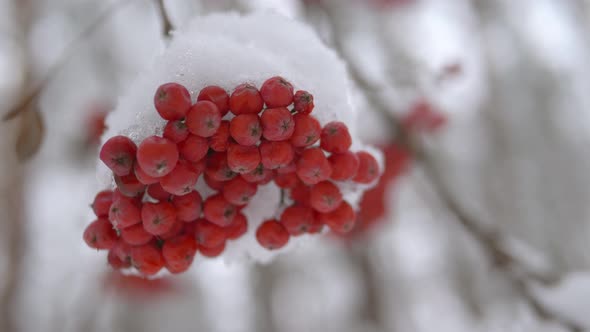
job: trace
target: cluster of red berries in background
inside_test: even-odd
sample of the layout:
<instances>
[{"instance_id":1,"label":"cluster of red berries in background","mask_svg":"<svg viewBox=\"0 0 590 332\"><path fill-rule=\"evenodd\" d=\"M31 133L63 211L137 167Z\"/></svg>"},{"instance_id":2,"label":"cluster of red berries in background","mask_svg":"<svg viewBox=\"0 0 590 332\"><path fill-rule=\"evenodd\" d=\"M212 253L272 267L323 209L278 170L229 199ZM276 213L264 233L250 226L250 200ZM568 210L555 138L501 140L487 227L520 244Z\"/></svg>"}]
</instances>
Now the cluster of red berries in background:
<instances>
[{"instance_id":1,"label":"cluster of red berries in background","mask_svg":"<svg viewBox=\"0 0 590 332\"><path fill-rule=\"evenodd\" d=\"M214 257L223 253L227 240L239 239L248 230L248 220L241 211L257 192L257 187L273 181L291 202L276 219L266 220L256 229L256 238L260 245L270 250L285 247L290 237L306 233L319 233L325 224L335 233L346 233L352 229L356 221L356 214L350 204L345 201L336 182L345 181L367 184L376 180L380 174L378 163L372 155L363 151L351 152L352 139L346 125L336 121L322 125L310 114L314 108L313 97L308 91L294 91L293 86L282 77L272 77L263 83L260 90L248 83L237 86L231 95L219 86L208 86L202 89L193 104L189 91L178 83L169 83L159 86L154 97L155 109L166 122L162 136L148 136L138 146L126 136L115 136L107 140L100 150L100 158L113 173L117 189L98 192L92 205L97 218L85 230L83 238L91 248L109 250L108 261L115 269L133 267L145 275L153 275L165 267L174 274L188 270L198 250L203 256ZM216 193L204 199L194 187L201 176Z\"/></svg>"}]
</instances>

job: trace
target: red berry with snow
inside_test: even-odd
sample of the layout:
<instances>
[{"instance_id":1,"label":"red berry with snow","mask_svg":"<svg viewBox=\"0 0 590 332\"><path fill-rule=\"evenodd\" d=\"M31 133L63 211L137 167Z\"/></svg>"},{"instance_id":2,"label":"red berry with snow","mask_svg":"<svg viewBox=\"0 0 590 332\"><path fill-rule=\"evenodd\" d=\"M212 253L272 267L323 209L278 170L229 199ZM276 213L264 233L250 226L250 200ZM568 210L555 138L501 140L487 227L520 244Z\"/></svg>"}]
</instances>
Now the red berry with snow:
<instances>
[{"instance_id":1,"label":"red berry with snow","mask_svg":"<svg viewBox=\"0 0 590 332\"><path fill-rule=\"evenodd\" d=\"M136 197L143 194L146 188L146 185L140 182L133 172L125 176L119 176L115 175L114 178L116 184L121 194L130 197Z\"/></svg>"},{"instance_id":2,"label":"red berry with snow","mask_svg":"<svg viewBox=\"0 0 590 332\"><path fill-rule=\"evenodd\" d=\"M105 218L99 218L88 225L83 234L83 238L86 243L90 248L99 249L110 249L114 246L117 241L117 236L116 232L113 228L109 221Z\"/></svg>"},{"instance_id":3,"label":"red berry with snow","mask_svg":"<svg viewBox=\"0 0 590 332\"><path fill-rule=\"evenodd\" d=\"M165 233L170 230L176 221L176 210L172 204L168 202L151 203L145 202L141 210L141 217L143 224L143 226L148 233L155 235L160 235Z\"/></svg>"},{"instance_id":4,"label":"red berry with snow","mask_svg":"<svg viewBox=\"0 0 590 332\"><path fill-rule=\"evenodd\" d=\"M347 151L343 153L335 153L331 155L328 159L332 168L331 179L337 181L344 181L352 179L357 173L360 163L359 159L355 153Z\"/></svg>"},{"instance_id":5,"label":"red berry with snow","mask_svg":"<svg viewBox=\"0 0 590 332\"><path fill-rule=\"evenodd\" d=\"M188 112L186 118L186 124L190 133L203 137L210 137L216 133L221 123L221 114L215 103L204 100L195 103Z\"/></svg>"},{"instance_id":6,"label":"red berry with snow","mask_svg":"<svg viewBox=\"0 0 590 332\"><path fill-rule=\"evenodd\" d=\"M343 198L341 193L338 187L331 182L327 181L323 181L311 187L310 196L310 204L316 211L324 213L330 212L336 209L342 202Z\"/></svg>"},{"instance_id":7,"label":"red berry with snow","mask_svg":"<svg viewBox=\"0 0 590 332\"><path fill-rule=\"evenodd\" d=\"M209 148L209 144L207 139L199 136L194 135L190 135L187 139L179 143L178 145L180 157L191 162L195 163L201 160L205 157L207 153Z\"/></svg>"},{"instance_id":8,"label":"red berry with snow","mask_svg":"<svg viewBox=\"0 0 590 332\"><path fill-rule=\"evenodd\" d=\"M293 86L288 81L283 78L279 76L274 77L270 78L263 83L260 90L260 93L265 104L270 108L281 107L285 107L291 104L293 100Z\"/></svg>"},{"instance_id":9,"label":"red berry with snow","mask_svg":"<svg viewBox=\"0 0 590 332\"><path fill-rule=\"evenodd\" d=\"M143 274L148 276L153 275L160 271L164 266L164 260L161 251L153 242L140 246L132 247L130 250L131 263L137 270Z\"/></svg>"},{"instance_id":10,"label":"red berry with snow","mask_svg":"<svg viewBox=\"0 0 590 332\"><path fill-rule=\"evenodd\" d=\"M160 180L160 184L164 190L174 195L181 196L187 194L193 190L195 186L200 175L200 173L195 173L194 170L186 160L180 160L172 172L165 176Z\"/></svg>"},{"instance_id":11,"label":"red berry with snow","mask_svg":"<svg viewBox=\"0 0 590 332\"><path fill-rule=\"evenodd\" d=\"M162 247L162 253L166 266L171 273L180 273L188 270L192 263L197 250L197 244L194 237L186 234L182 234L170 239L166 240Z\"/></svg>"},{"instance_id":12,"label":"red berry with snow","mask_svg":"<svg viewBox=\"0 0 590 332\"><path fill-rule=\"evenodd\" d=\"M227 226L231 224L237 212L237 208L232 204L225 199L223 195L218 194L209 197L205 200L204 204L203 209L204 218L208 221L219 226L223 227Z\"/></svg>"},{"instance_id":13,"label":"red berry with snow","mask_svg":"<svg viewBox=\"0 0 590 332\"><path fill-rule=\"evenodd\" d=\"M313 111L314 105L313 95L306 91L300 90L295 93L293 99L294 111L300 114L309 114Z\"/></svg>"},{"instance_id":14,"label":"red berry with snow","mask_svg":"<svg viewBox=\"0 0 590 332\"><path fill-rule=\"evenodd\" d=\"M231 137L235 140L238 144L247 146L256 145L259 141L262 134L262 130L258 115L252 114L243 114L235 117L231 120L229 129Z\"/></svg>"},{"instance_id":15,"label":"red berry with snow","mask_svg":"<svg viewBox=\"0 0 590 332\"><path fill-rule=\"evenodd\" d=\"M201 211L202 198L198 191L194 191L182 196L174 196L171 201L176 209L177 215L177 219L183 221L188 222L196 220L201 215Z\"/></svg>"},{"instance_id":16,"label":"red berry with snow","mask_svg":"<svg viewBox=\"0 0 590 332\"><path fill-rule=\"evenodd\" d=\"M114 136L106 141L102 147L99 154L100 159L108 168L112 170L115 175L123 176L131 173L136 154L137 148L134 142L126 136Z\"/></svg>"},{"instance_id":17,"label":"red berry with snow","mask_svg":"<svg viewBox=\"0 0 590 332\"><path fill-rule=\"evenodd\" d=\"M113 226L118 229L122 229L139 223L141 222L141 212L140 208L136 202L133 199L120 195L114 197L113 202L110 208L109 213L109 219Z\"/></svg>"},{"instance_id":18,"label":"red berry with snow","mask_svg":"<svg viewBox=\"0 0 590 332\"><path fill-rule=\"evenodd\" d=\"M164 128L163 133L163 137L168 139L175 143L178 143L185 140L189 136L189 132L188 128L183 120L177 120L175 121L168 121Z\"/></svg>"},{"instance_id":19,"label":"red berry with snow","mask_svg":"<svg viewBox=\"0 0 590 332\"><path fill-rule=\"evenodd\" d=\"M242 174L252 172L259 165L261 161L260 152L257 146L246 146L235 144L230 144L227 153L227 163L230 169L234 172Z\"/></svg>"},{"instance_id":20,"label":"red berry with snow","mask_svg":"<svg viewBox=\"0 0 590 332\"><path fill-rule=\"evenodd\" d=\"M318 120L312 116L303 114L294 114L293 119L295 124L295 128L290 140L294 147L306 147L311 145L318 141L320 137L321 131L321 126Z\"/></svg>"},{"instance_id":21,"label":"red berry with snow","mask_svg":"<svg viewBox=\"0 0 590 332\"><path fill-rule=\"evenodd\" d=\"M159 182L159 178L153 177L149 175L143 171L137 162L134 165L134 172L133 172L135 176L139 182L146 185L150 185Z\"/></svg>"},{"instance_id":22,"label":"red berry with snow","mask_svg":"<svg viewBox=\"0 0 590 332\"><path fill-rule=\"evenodd\" d=\"M272 250L279 249L285 246L288 242L290 237L288 232L282 224L275 220L267 220L260 225L256 231L256 238L260 245L268 250Z\"/></svg>"},{"instance_id":23,"label":"red berry with snow","mask_svg":"<svg viewBox=\"0 0 590 332\"><path fill-rule=\"evenodd\" d=\"M229 96L227 92L222 88L218 86L207 86L201 90L197 98L197 101L209 101L214 103L217 107L222 117L226 115L229 111Z\"/></svg>"},{"instance_id":24,"label":"red berry with snow","mask_svg":"<svg viewBox=\"0 0 590 332\"><path fill-rule=\"evenodd\" d=\"M270 141L279 141L288 140L292 136L295 129L295 123L289 110L283 106L278 108L273 108L267 109L261 114L262 134L264 138Z\"/></svg>"},{"instance_id":25,"label":"red berry with snow","mask_svg":"<svg viewBox=\"0 0 590 332\"><path fill-rule=\"evenodd\" d=\"M180 120L185 116L191 105L191 99L189 91L183 86L177 83L167 83L160 86L157 90L154 97L154 104L157 111L163 119L170 120Z\"/></svg>"},{"instance_id":26,"label":"red berry with snow","mask_svg":"<svg viewBox=\"0 0 590 332\"><path fill-rule=\"evenodd\" d=\"M245 83L238 86L233 92L230 97L229 104L230 110L233 114L237 115L244 114L255 114L259 113L262 109L264 103L259 91L256 87L250 84Z\"/></svg>"},{"instance_id":27,"label":"red berry with snow","mask_svg":"<svg viewBox=\"0 0 590 332\"><path fill-rule=\"evenodd\" d=\"M280 222L290 234L295 236L300 235L306 232L311 226L314 222L314 213L312 209L308 207L300 205L295 205L286 208L281 215Z\"/></svg>"},{"instance_id":28,"label":"red berry with snow","mask_svg":"<svg viewBox=\"0 0 590 332\"><path fill-rule=\"evenodd\" d=\"M312 185L328 179L331 175L332 169L330 164L321 149L317 148L312 148L304 151L301 155L297 163L297 168L296 172L299 177L305 184Z\"/></svg>"},{"instance_id":29,"label":"red berry with snow","mask_svg":"<svg viewBox=\"0 0 590 332\"><path fill-rule=\"evenodd\" d=\"M137 150L137 161L142 170L148 175L152 177L161 177L166 175L172 171L176 165L179 158L179 152L175 143L165 138L157 136L150 136L142 141Z\"/></svg>"},{"instance_id":30,"label":"red berry with snow","mask_svg":"<svg viewBox=\"0 0 590 332\"><path fill-rule=\"evenodd\" d=\"M377 161L372 155L365 151L357 152L357 156L359 160L359 167L356 175L353 179L354 182L365 184L371 183L379 177L379 166Z\"/></svg>"},{"instance_id":31,"label":"red berry with snow","mask_svg":"<svg viewBox=\"0 0 590 332\"><path fill-rule=\"evenodd\" d=\"M97 217L108 217L110 207L112 203L113 199L113 192L110 190L103 190L96 195L92 204L91 205L93 211Z\"/></svg>"},{"instance_id":32,"label":"red berry with snow","mask_svg":"<svg viewBox=\"0 0 590 332\"><path fill-rule=\"evenodd\" d=\"M114 269L117 270L127 268L131 266L131 264L130 260L128 260L124 261L119 258L116 253L112 248L108 253L107 257L107 261L110 266Z\"/></svg>"},{"instance_id":33,"label":"red berry with snow","mask_svg":"<svg viewBox=\"0 0 590 332\"><path fill-rule=\"evenodd\" d=\"M294 160L295 153L291 144L285 141L277 142L263 141L259 146L261 161L265 168L270 169L275 169L283 167L287 167Z\"/></svg>"},{"instance_id":34,"label":"red berry with snow","mask_svg":"<svg viewBox=\"0 0 590 332\"><path fill-rule=\"evenodd\" d=\"M320 147L328 152L337 153L343 153L347 151L352 144L352 139L348 130L348 127L342 122L336 121L328 123L322 128L321 134Z\"/></svg>"},{"instance_id":35,"label":"red berry with snow","mask_svg":"<svg viewBox=\"0 0 590 332\"><path fill-rule=\"evenodd\" d=\"M356 214L353 209L348 202L344 201L338 206L338 208L330 212L326 213L319 213L318 216L319 219L322 223L327 225L333 231L337 233L346 233L352 230L355 224L356 220Z\"/></svg>"}]
</instances>

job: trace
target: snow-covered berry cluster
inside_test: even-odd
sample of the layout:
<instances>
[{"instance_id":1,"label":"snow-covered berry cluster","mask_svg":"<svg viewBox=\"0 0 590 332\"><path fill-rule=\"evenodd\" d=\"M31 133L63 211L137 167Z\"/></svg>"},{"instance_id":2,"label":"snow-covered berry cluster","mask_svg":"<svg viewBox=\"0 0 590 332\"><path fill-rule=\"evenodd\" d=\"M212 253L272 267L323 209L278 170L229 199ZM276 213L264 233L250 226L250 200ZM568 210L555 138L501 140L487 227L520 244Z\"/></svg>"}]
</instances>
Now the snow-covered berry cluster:
<instances>
[{"instance_id":1,"label":"snow-covered berry cluster","mask_svg":"<svg viewBox=\"0 0 590 332\"><path fill-rule=\"evenodd\" d=\"M135 267L143 275L153 275L165 267L172 273L184 272L190 267L197 251L208 257L215 257L223 252L227 241L239 238L245 234L250 223L241 211L257 193L258 187L273 181L290 198L281 200L281 204L290 203L277 218L264 221L256 229L255 238L262 247L271 250L285 247L290 237L308 233L319 233L325 224L336 233L347 233L354 225L357 217L352 206L345 200L336 182L372 183L380 175L378 161L366 151L351 152L352 138L344 122L332 121L322 126L312 114L314 107L313 95L306 91L294 91L292 84L282 77L276 76L265 81L260 88L248 83L239 84L230 95L220 86L208 86L200 90L194 104L188 90L179 83L167 83L160 86L154 95L154 106L160 117L166 121L162 135L147 136L137 146L130 138L120 135L109 138L100 149L100 159L113 173L117 189L98 192L92 207L97 217L85 230L84 239L91 248L109 250L108 261L115 268ZM200 176L214 193L205 198L196 186Z\"/></svg>"}]
</instances>

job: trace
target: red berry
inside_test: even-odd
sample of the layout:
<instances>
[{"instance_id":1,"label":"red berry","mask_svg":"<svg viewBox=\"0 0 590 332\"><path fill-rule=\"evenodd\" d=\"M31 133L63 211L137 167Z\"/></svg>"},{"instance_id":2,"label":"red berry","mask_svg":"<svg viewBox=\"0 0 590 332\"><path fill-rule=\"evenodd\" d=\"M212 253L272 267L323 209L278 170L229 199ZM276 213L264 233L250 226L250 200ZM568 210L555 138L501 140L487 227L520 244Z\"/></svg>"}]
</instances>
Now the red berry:
<instances>
[{"instance_id":1,"label":"red berry","mask_svg":"<svg viewBox=\"0 0 590 332\"><path fill-rule=\"evenodd\" d=\"M121 230L120 233L122 239L127 243L131 245L141 245L145 244L149 242L153 239L153 235L145 231L145 230L142 224L137 224L130 227Z\"/></svg>"},{"instance_id":2,"label":"red berry","mask_svg":"<svg viewBox=\"0 0 590 332\"><path fill-rule=\"evenodd\" d=\"M225 152L216 152L207 157L207 166L205 171L205 175L209 177L212 181L213 180L221 182L229 180L235 177L238 174L231 170L228 164L227 155Z\"/></svg>"},{"instance_id":3,"label":"red berry","mask_svg":"<svg viewBox=\"0 0 590 332\"><path fill-rule=\"evenodd\" d=\"M309 226L307 233L311 234L315 234L320 233L323 229L324 224L322 222L319 218L319 214L318 212L314 212L314 217L311 224Z\"/></svg>"},{"instance_id":4,"label":"red berry","mask_svg":"<svg viewBox=\"0 0 590 332\"><path fill-rule=\"evenodd\" d=\"M197 250L197 245L194 237L185 234L183 235L179 235L173 238L166 240L162 248L162 254L169 271L173 273L180 273L188 270L192 263Z\"/></svg>"},{"instance_id":5,"label":"red berry","mask_svg":"<svg viewBox=\"0 0 590 332\"><path fill-rule=\"evenodd\" d=\"M304 147L309 146L315 143L320 138L321 128L319 121L312 116L297 113L293 117L293 119L295 124L295 128L290 140L294 147Z\"/></svg>"},{"instance_id":6,"label":"red berry","mask_svg":"<svg viewBox=\"0 0 590 332\"><path fill-rule=\"evenodd\" d=\"M145 230L149 233L155 235L160 235L165 233L170 230L176 221L176 211L173 205L168 202L153 203L145 202L141 210L141 217Z\"/></svg>"},{"instance_id":7,"label":"red berry","mask_svg":"<svg viewBox=\"0 0 590 332\"><path fill-rule=\"evenodd\" d=\"M208 151L209 147L208 140L205 138L193 135L190 135L186 140L178 144L180 156L184 159L194 163L198 162L203 159L206 155Z\"/></svg>"},{"instance_id":8,"label":"red berry","mask_svg":"<svg viewBox=\"0 0 590 332\"><path fill-rule=\"evenodd\" d=\"M229 96L227 92L222 88L218 86L207 86L201 90L197 98L197 101L209 101L214 103L218 108L222 117L228 113L229 109Z\"/></svg>"},{"instance_id":9,"label":"red berry","mask_svg":"<svg viewBox=\"0 0 590 332\"><path fill-rule=\"evenodd\" d=\"M113 202L110 208L109 213L109 219L113 226L118 229L122 229L137 224L141 222L141 214L140 209L137 204L133 199L123 196L119 194L113 198Z\"/></svg>"},{"instance_id":10,"label":"red berry","mask_svg":"<svg viewBox=\"0 0 590 332\"><path fill-rule=\"evenodd\" d=\"M288 140L292 135L295 129L295 123L289 110L284 107L267 109L261 115L262 134L264 138L270 141L279 141Z\"/></svg>"},{"instance_id":11,"label":"red berry","mask_svg":"<svg viewBox=\"0 0 590 332\"><path fill-rule=\"evenodd\" d=\"M110 207L112 203L113 199L113 192L110 190L105 190L100 192L96 195L92 204L91 205L93 211L97 217L108 217Z\"/></svg>"},{"instance_id":12,"label":"red berry","mask_svg":"<svg viewBox=\"0 0 590 332\"><path fill-rule=\"evenodd\" d=\"M303 183L299 182L295 187L291 189L290 194L291 199L301 205L308 206L310 203L310 194L311 188Z\"/></svg>"},{"instance_id":13,"label":"red berry","mask_svg":"<svg viewBox=\"0 0 590 332\"><path fill-rule=\"evenodd\" d=\"M287 165L276 169L277 174L281 174L292 173L296 172L296 163L293 161ZM295 152L295 149L294 150Z\"/></svg>"},{"instance_id":14,"label":"red berry","mask_svg":"<svg viewBox=\"0 0 590 332\"><path fill-rule=\"evenodd\" d=\"M334 211L342 202L343 198L341 193L338 187L332 183L328 181L323 181L311 187L310 198L310 204L316 211L324 213Z\"/></svg>"},{"instance_id":15,"label":"red berry","mask_svg":"<svg viewBox=\"0 0 590 332\"><path fill-rule=\"evenodd\" d=\"M143 171L137 162L135 163L134 164L134 172L135 176L139 182L143 184L148 185L159 182L159 178L153 177L149 175Z\"/></svg>"},{"instance_id":16,"label":"red berry","mask_svg":"<svg viewBox=\"0 0 590 332\"><path fill-rule=\"evenodd\" d=\"M292 145L288 142L284 141L278 142L263 141L259 146L261 161L265 168L270 169L275 169L283 167L287 167L293 161L295 154Z\"/></svg>"},{"instance_id":17,"label":"red berry","mask_svg":"<svg viewBox=\"0 0 590 332\"><path fill-rule=\"evenodd\" d=\"M269 250L279 249L286 245L289 240L289 233L282 224L275 220L267 220L262 223L258 228L256 232L256 238L260 245L265 248Z\"/></svg>"},{"instance_id":18,"label":"red berry","mask_svg":"<svg viewBox=\"0 0 590 332\"><path fill-rule=\"evenodd\" d=\"M189 222L195 220L200 216L201 212L202 197L197 190L183 196L177 196L173 197L172 202L176 209L177 213L177 219L182 221Z\"/></svg>"},{"instance_id":19,"label":"red berry","mask_svg":"<svg viewBox=\"0 0 590 332\"><path fill-rule=\"evenodd\" d=\"M262 129L260 124L259 117L255 114L243 114L235 117L231 120L229 129L231 137L235 140L238 144L246 146L256 145L260 139L262 133Z\"/></svg>"},{"instance_id":20,"label":"red berry","mask_svg":"<svg viewBox=\"0 0 590 332\"><path fill-rule=\"evenodd\" d=\"M254 170L248 173L242 174L241 175L242 178L248 182L252 183L256 183L260 184L260 182L264 182L268 178L272 179L273 175L272 171L267 169L261 164L259 164Z\"/></svg>"},{"instance_id":21,"label":"red berry","mask_svg":"<svg viewBox=\"0 0 590 332\"><path fill-rule=\"evenodd\" d=\"M117 234L110 223L106 218L99 218L94 221L88 225L83 234L83 238L87 245L92 248L97 249L110 249L114 246L117 241Z\"/></svg>"},{"instance_id":22,"label":"red berry","mask_svg":"<svg viewBox=\"0 0 590 332\"><path fill-rule=\"evenodd\" d=\"M121 194L130 197L135 197L140 195L144 193L146 185L140 182L133 172L125 176L120 177L116 175L114 177L115 182Z\"/></svg>"},{"instance_id":23,"label":"red berry","mask_svg":"<svg viewBox=\"0 0 590 332\"><path fill-rule=\"evenodd\" d=\"M334 211L326 213L319 213L318 216L319 220L324 224L328 225L334 232L339 233L346 233L352 230L356 221L356 214L353 209L348 202L344 201Z\"/></svg>"},{"instance_id":24,"label":"red berry","mask_svg":"<svg viewBox=\"0 0 590 332\"><path fill-rule=\"evenodd\" d=\"M187 194L193 190L198 180L200 173L195 173L189 163L184 160L180 160L177 164L174 170L160 180L160 184L164 190L174 195L181 196Z\"/></svg>"},{"instance_id":25,"label":"red berry","mask_svg":"<svg viewBox=\"0 0 590 332\"><path fill-rule=\"evenodd\" d=\"M225 240L225 232L223 228L204 219L199 219L196 223L196 227L195 234L197 243L201 246L209 248L214 248L224 244Z\"/></svg>"},{"instance_id":26,"label":"red berry","mask_svg":"<svg viewBox=\"0 0 590 332\"><path fill-rule=\"evenodd\" d=\"M152 177L161 177L166 175L174 169L179 158L179 153L176 144L169 140L168 139L156 136L152 136L143 140L139 146L137 152L137 161L142 170L148 175Z\"/></svg>"},{"instance_id":27,"label":"red berry","mask_svg":"<svg viewBox=\"0 0 590 332\"><path fill-rule=\"evenodd\" d=\"M221 113L215 104L209 101L199 101L193 105L187 113L186 122L188 129L192 134L203 137L210 137L216 133L221 123Z\"/></svg>"},{"instance_id":28,"label":"red berry","mask_svg":"<svg viewBox=\"0 0 590 332\"><path fill-rule=\"evenodd\" d=\"M131 266L131 264L129 260L124 261L119 258L116 253L115 250L111 249L108 254L107 257L108 264L114 269L118 270L120 269L127 268Z\"/></svg>"},{"instance_id":29,"label":"red berry","mask_svg":"<svg viewBox=\"0 0 590 332\"><path fill-rule=\"evenodd\" d=\"M333 121L325 125L321 132L321 136L320 147L326 151L334 153L343 153L347 151L352 144L352 139L348 130L347 126L342 122L337 121Z\"/></svg>"},{"instance_id":30,"label":"red berry","mask_svg":"<svg viewBox=\"0 0 590 332\"><path fill-rule=\"evenodd\" d=\"M157 111L163 119L170 120L180 120L185 116L191 105L191 99L189 91L183 86L177 83L169 83L159 86L154 97L154 104Z\"/></svg>"},{"instance_id":31,"label":"red berry","mask_svg":"<svg viewBox=\"0 0 590 332\"><path fill-rule=\"evenodd\" d=\"M209 197L205 200L203 209L203 213L206 220L212 223L223 227L227 226L231 224L237 212L236 207L225 199L222 194L218 194Z\"/></svg>"},{"instance_id":32,"label":"red berry","mask_svg":"<svg viewBox=\"0 0 590 332\"><path fill-rule=\"evenodd\" d=\"M162 256L161 250L152 242L141 246L132 247L130 250L131 261L133 266L140 272L145 275L154 275L164 267L164 260Z\"/></svg>"},{"instance_id":33,"label":"red berry","mask_svg":"<svg viewBox=\"0 0 590 332\"><path fill-rule=\"evenodd\" d=\"M295 205L286 208L281 215L280 222L290 234L296 236L305 233L310 228L314 221L314 213L312 209L308 207L300 205Z\"/></svg>"},{"instance_id":34,"label":"red berry","mask_svg":"<svg viewBox=\"0 0 590 332\"><path fill-rule=\"evenodd\" d=\"M277 174L274 179L274 181L278 187L285 189L290 189L296 187L300 182L299 178L295 172L290 172L292 173Z\"/></svg>"},{"instance_id":35,"label":"red berry","mask_svg":"<svg viewBox=\"0 0 590 332\"><path fill-rule=\"evenodd\" d=\"M260 93L265 103L269 108L280 107L285 107L291 104L293 100L293 86L288 81L281 77L277 76L270 78L263 83L260 90Z\"/></svg>"},{"instance_id":36,"label":"red berry","mask_svg":"<svg viewBox=\"0 0 590 332\"><path fill-rule=\"evenodd\" d=\"M260 154L259 150L257 146L246 146L235 144L230 144L227 153L227 163L230 169L235 172L241 174L248 173L256 169L256 167L260 164L261 160Z\"/></svg>"},{"instance_id":37,"label":"red berry","mask_svg":"<svg viewBox=\"0 0 590 332\"><path fill-rule=\"evenodd\" d=\"M205 173L203 177L205 182L209 188L218 191L222 190L225 184L225 182L212 179L209 175Z\"/></svg>"},{"instance_id":38,"label":"red berry","mask_svg":"<svg viewBox=\"0 0 590 332\"><path fill-rule=\"evenodd\" d=\"M224 251L225 247L225 242L224 242L219 245L215 247L211 248L199 245L199 251L203 256L211 258L218 257Z\"/></svg>"},{"instance_id":39,"label":"red berry","mask_svg":"<svg viewBox=\"0 0 590 332\"><path fill-rule=\"evenodd\" d=\"M235 239L239 238L247 232L248 227L247 218L241 213L237 213L232 222L229 226L224 227L225 233L227 239Z\"/></svg>"},{"instance_id":40,"label":"red berry","mask_svg":"<svg viewBox=\"0 0 590 332\"><path fill-rule=\"evenodd\" d=\"M379 177L379 166L377 161L372 155L364 151L360 151L362 152L357 152L357 156L359 159L359 167L356 175L353 179L354 182L365 184L371 183Z\"/></svg>"},{"instance_id":41,"label":"red berry","mask_svg":"<svg viewBox=\"0 0 590 332\"><path fill-rule=\"evenodd\" d=\"M257 114L262 110L263 106L263 100L258 90L253 85L247 84L238 85L231 95L229 102L230 111L235 115L246 114Z\"/></svg>"},{"instance_id":42,"label":"red berry","mask_svg":"<svg viewBox=\"0 0 590 332\"><path fill-rule=\"evenodd\" d=\"M223 190L223 197L230 203L236 205L245 205L249 203L251 198L256 194L257 190L257 185L253 183L248 182L241 177L237 177L225 183Z\"/></svg>"},{"instance_id":43,"label":"red berry","mask_svg":"<svg viewBox=\"0 0 590 332\"><path fill-rule=\"evenodd\" d=\"M163 137L168 139L175 143L178 143L185 140L189 134L188 128L183 120L178 120L174 121L168 121L164 128L163 133Z\"/></svg>"},{"instance_id":44,"label":"red berry","mask_svg":"<svg viewBox=\"0 0 590 332\"><path fill-rule=\"evenodd\" d=\"M159 182L154 184L152 184L147 187L147 192L150 197L159 201L168 201L172 195L164 189Z\"/></svg>"},{"instance_id":45,"label":"red berry","mask_svg":"<svg viewBox=\"0 0 590 332\"><path fill-rule=\"evenodd\" d=\"M310 114L314 108L313 95L305 91L300 90L295 93L293 100L294 105L294 109L297 113L302 114Z\"/></svg>"},{"instance_id":46,"label":"red berry","mask_svg":"<svg viewBox=\"0 0 590 332\"><path fill-rule=\"evenodd\" d=\"M359 159L355 153L348 151L342 153L335 153L331 155L328 159L332 168L331 179L338 181L345 181L350 179L354 177L357 173L360 163Z\"/></svg>"},{"instance_id":47,"label":"red berry","mask_svg":"<svg viewBox=\"0 0 590 332\"><path fill-rule=\"evenodd\" d=\"M128 174L131 172L137 149L136 145L132 140L125 136L114 136L107 140L102 147L99 154L100 159L108 168L112 170L115 175L123 176Z\"/></svg>"},{"instance_id":48,"label":"red berry","mask_svg":"<svg viewBox=\"0 0 590 332\"><path fill-rule=\"evenodd\" d=\"M297 163L297 174L302 181L308 185L312 185L328 179L330 177L332 170L330 164L321 149L317 148L312 148L304 151L301 155Z\"/></svg>"},{"instance_id":49,"label":"red berry","mask_svg":"<svg viewBox=\"0 0 590 332\"><path fill-rule=\"evenodd\" d=\"M230 137L230 121L226 120L223 120L220 125L219 129L214 135L210 137L209 144L211 149L218 152L222 152L226 151L229 145Z\"/></svg>"},{"instance_id":50,"label":"red berry","mask_svg":"<svg viewBox=\"0 0 590 332\"><path fill-rule=\"evenodd\" d=\"M120 260L125 263L126 267L130 267L130 263L131 259L130 255L131 249L132 246L127 243L120 238L119 238L115 244L111 249L110 251Z\"/></svg>"},{"instance_id":51,"label":"red berry","mask_svg":"<svg viewBox=\"0 0 590 332\"><path fill-rule=\"evenodd\" d=\"M185 222L178 220L176 220L173 224L173 226L166 232L158 236L159 239L163 240L167 240L175 237L179 235L184 232L185 228L184 229Z\"/></svg>"}]
</instances>

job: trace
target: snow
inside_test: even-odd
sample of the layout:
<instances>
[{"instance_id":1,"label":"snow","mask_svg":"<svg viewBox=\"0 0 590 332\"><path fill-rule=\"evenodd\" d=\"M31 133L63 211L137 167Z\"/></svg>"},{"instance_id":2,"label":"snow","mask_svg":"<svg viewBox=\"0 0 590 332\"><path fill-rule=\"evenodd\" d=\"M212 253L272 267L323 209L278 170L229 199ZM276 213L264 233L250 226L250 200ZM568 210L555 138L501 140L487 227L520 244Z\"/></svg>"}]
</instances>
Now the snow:
<instances>
[{"instance_id":1,"label":"snow","mask_svg":"<svg viewBox=\"0 0 590 332\"><path fill-rule=\"evenodd\" d=\"M199 91L207 85L218 85L230 92L239 84L249 82L259 87L269 77L280 75L289 80L295 88L310 91L314 96L314 115L322 125L335 120L346 123L353 138L352 151L366 150L374 154L382 164L380 154L377 150L363 144L358 136L358 108L353 107L348 75L344 64L333 51L327 48L310 28L301 23L273 13L267 12L241 16L236 13L216 14L195 19L181 31L176 32L167 50L156 59L151 69L141 74L120 100L117 107L107 118L108 131L103 136L103 142L110 137L120 134L127 135L138 144L146 137L161 133L164 122L153 107L153 96L158 86L164 83L173 81L185 85L190 91L194 102ZM248 218L249 230L245 236L229 244L224 254L230 261L238 257L248 257L261 262L267 262L278 253L290 250L300 242L309 241L308 237L292 238L285 248L272 252L260 247L255 239L255 229L265 220L278 217L279 189L273 183L260 188L256 196L244 212ZM344 183L340 185L344 198L356 207L363 191L371 186ZM104 186L112 186L112 176L105 166L99 163L97 176ZM199 191L205 190L202 185L197 185Z\"/></svg>"}]
</instances>

